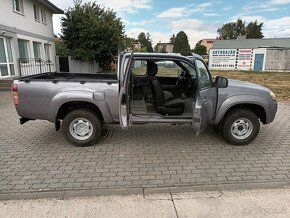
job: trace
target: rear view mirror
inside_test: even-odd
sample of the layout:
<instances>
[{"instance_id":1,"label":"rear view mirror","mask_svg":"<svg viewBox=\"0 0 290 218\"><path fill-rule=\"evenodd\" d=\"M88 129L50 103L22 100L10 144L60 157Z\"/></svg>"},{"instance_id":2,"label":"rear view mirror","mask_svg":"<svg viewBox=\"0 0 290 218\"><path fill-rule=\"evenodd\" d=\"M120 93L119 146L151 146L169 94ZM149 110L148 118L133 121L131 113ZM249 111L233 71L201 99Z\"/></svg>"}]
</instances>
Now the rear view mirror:
<instances>
[{"instance_id":1,"label":"rear view mirror","mask_svg":"<svg viewBox=\"0 0 290 218\"><path fill-rule=\"evenodd\" d=\"M218 76L217 78L216 76L215 85L217 88L227 88L228 86L228 79L226 77L222 77Z\"/></svg>"}]
</instances>

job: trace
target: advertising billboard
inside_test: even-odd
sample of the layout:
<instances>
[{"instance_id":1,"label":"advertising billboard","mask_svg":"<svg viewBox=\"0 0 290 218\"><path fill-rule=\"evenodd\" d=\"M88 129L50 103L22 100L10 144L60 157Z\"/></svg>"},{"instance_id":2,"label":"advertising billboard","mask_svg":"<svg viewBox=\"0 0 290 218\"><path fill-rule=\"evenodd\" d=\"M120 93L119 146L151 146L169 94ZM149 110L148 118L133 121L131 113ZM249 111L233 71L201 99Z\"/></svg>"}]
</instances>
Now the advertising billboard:
<instances>
[{"instance_id":1,"label":"advertising billboard","mask_svg":"<svg viewBox=\"0 0 290 218\"><path fill-rule=\"evenodd\" d=\"M212 49L210 50L209 61L209 68L215 70L234 70L236 66L237 50L238 49Z\"/></svg>"},{"instance_id":2,"label":"advertising billboard","mask_svg":"<svg viewBox=\"0 0 290 218\"><path fill-rule=\"evenodd\" d=\"M237 64L237 69L242 70L250 70L252 65L252 49L238 49Z\"/></svg>"}]
</instances>

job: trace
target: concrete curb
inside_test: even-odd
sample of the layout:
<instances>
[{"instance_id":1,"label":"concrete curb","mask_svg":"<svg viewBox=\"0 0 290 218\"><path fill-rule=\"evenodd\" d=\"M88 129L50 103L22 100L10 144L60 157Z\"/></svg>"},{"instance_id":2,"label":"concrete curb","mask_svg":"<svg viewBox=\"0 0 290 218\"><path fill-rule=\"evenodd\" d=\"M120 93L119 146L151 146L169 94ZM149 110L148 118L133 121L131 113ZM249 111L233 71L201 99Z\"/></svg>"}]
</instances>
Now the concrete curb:
<instances>
[{"instance_id":1,"label":"concrete curb","mask_svg":"<svg viewBox=\"0 0 290 218\"><path fill-rule=\"evenodd\" d=\"M288 182L282 182L260 183L231 184L213 185L185 186L165 187L130 188L102 189L67 190L53 191L28 192L14 193L6 193L0 194L0 201L11 200L17 200L40 199L46 198L63 199L68 199L78 197L106 196L123 195L138 195L149 196L155 194L175 194L187 192L197 192L216 191L223 192L221 191L242 190L265 189L273 189L277 188L281 189L286 188L290 188L290 181Z\"/></svg>"}]
</instances>

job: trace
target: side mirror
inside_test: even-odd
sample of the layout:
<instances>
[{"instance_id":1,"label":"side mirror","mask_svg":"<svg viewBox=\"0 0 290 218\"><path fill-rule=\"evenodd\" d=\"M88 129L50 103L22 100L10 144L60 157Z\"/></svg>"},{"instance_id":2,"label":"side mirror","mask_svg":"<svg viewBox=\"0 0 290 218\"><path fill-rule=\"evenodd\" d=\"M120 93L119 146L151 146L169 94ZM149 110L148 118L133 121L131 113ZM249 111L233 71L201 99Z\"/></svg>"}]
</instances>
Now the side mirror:
<instances>
[{"instance_id":1,"label":"side mirror","mask_svg":"<svg viewBox=\"0 0 290 218\"><path fill-rule=\"evenodd\" d=\"M228 79L226 77L222 77L218 76L217 78L216 76L215 85L217 88L227 88L228 86Z\"/></svg>"}]
</instances>

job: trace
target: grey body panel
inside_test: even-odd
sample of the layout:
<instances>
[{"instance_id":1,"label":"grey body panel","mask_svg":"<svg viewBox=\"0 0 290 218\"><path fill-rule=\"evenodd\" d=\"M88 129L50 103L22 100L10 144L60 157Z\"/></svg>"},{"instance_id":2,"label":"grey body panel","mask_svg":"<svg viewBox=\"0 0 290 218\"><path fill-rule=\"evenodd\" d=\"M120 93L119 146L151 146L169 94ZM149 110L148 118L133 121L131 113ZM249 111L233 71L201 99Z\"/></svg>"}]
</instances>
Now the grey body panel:
<instances>
[{"instance_id":1,"label":"grey body panel","mask_svg":"<svg viewBox=\"0 0 290 218\"><path fill-rule=\"evenodd\" d=\"M21 81L14 81L15 84L18 84L19 96L19 104L16 108L19 116L31 119L40 119L55 122L56 117L59 109L63 104L75 101L88 102L97 106L100 110L103 116L105 124L106 123L118 122L118 103L116 99L118 98L118 91L119 87L118 83L94 82L87 82L84 84L80 84L79 82L63 81L56 83L52 83L52 81L37 80L33 80L28 83Z\"/></svg>"},{"instance_id":2,"label":"grey body panel","mask_svg":"<svg viewBox=\"0 0 290 218\"><path fill-rule=\"evenodd\" d=\"M266 115L266 124L272 122L275 116L277 109L277 102L272 100L270 94L270 90L262 86L255 84L247 82L235 80L229 80L229 84L227 88L222 89L218 89L218 98L216 114L215 118L213 122L214 124L218 124L229 109L234 106L240 104L250 104L262 106L265 111Z\"/></svg>"},{"instance_id":3,"label":"grey body panel","mask_svg":"<svg viewBox=\"0 0 290 218\"><path fill-rule=\"evenodd\" d=\"M97 80L88 80L83 84L83 75L81 80L73 81L64 79L54 83L53 80L45 79L32 79L27 82L23 79L15 80L13 84L18 84L19 104L16 108L20 117L31 119L40 119L55 122L58 111L61 106L66 103L76 101L88 102L97 106L101 112L105 123L119 122L119 84L118 80L113 81ZM269 89L255 84L239 81L229 80L229 86L223 89L219 89L212 87L212 93L203 94L201 89L201 98L206 97L206 113L199 114L206 121L203 123L209 123L208 119L215 124L218 124L223 118L229 108L238 104L251 104L258 105L264 108L266 115L266 123L272 122L275 116L277 109L277 103L271 98ZM163 59L184 61L193 65L195 61L183 56L174 54L135 53L132 58L139 59ZM124 77L125 67L121 66L119 74L119 80ZM162 122L174 122L170 119L166 119ZM155 121L153 117L146 121L151 122ZM160 118L155 120L161 123ZM146 122L145 119L138 122ZM212 98L217 95L216 99ZM188 120L183 121L188 123Z\"/></svg>"}]
</instances>

